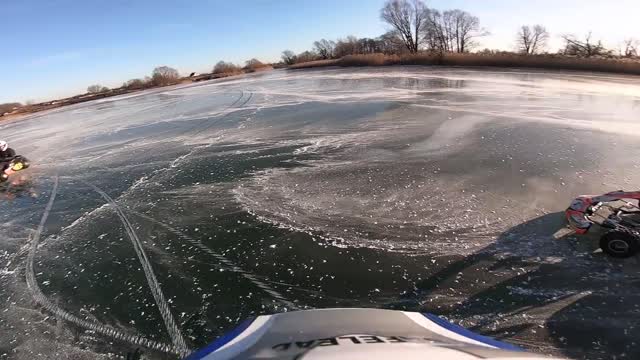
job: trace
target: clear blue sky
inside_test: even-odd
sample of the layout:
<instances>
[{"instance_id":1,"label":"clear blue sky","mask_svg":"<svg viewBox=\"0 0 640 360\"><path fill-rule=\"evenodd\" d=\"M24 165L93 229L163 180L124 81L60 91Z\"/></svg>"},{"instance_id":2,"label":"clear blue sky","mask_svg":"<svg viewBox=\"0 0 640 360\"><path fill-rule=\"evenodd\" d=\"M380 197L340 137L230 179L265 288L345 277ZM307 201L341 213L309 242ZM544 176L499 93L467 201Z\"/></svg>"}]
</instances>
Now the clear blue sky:
<instances>
[{"instance_id":1,"label":"clear blue sky","mask_svg":"<svg viewBox=\"0 0 640 360\"><path fill-rule=\"evenodd\" d=\"M70 95L84 91L88 85L98 83L108 86L118 86L125 80L148 75L156 65L170 65L184 73L208 71L219 60L241 62L253 57L266 61L276 61L282 50L289 49L298 52L310 48L313 41L322 38L333 39L350 35L374 37L384 32L386 27L379 19L379 10L385 0L309 0L287 1L265 0L233 1L191 0L187 1L167 0L1 0L0 5L0 42L4 51L0 56L0 102L13 101L40 100ZM542 23L555 35L568 32L583 33L589 30L615 48L626 36L640 38L640 1L636 0L548 0L526 1L490 0L427 0L428 6L440 9L459 8L478 16L491 35L483 39L483 46L508 49L512 48L515 31L520 24ZM556 49L560 42L554 37L550 45Z\"/></svg>"}]
</instances>

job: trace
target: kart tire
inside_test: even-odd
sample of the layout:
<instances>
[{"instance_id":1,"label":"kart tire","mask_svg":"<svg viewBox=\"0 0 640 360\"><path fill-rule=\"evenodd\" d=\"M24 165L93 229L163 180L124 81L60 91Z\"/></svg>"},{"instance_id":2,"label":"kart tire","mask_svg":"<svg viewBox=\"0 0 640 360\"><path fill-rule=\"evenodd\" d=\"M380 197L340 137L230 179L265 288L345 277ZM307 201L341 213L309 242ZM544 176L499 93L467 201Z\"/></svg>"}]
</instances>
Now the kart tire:
<instances>
[{"instance_id":1,"label":"kart tire","mask_svg":"<svg viewBox=\"0 0 640 360\"><path fill-rule=\"evenodd\" d=\"M640 248L640 234L631 231L620 229L614 229L604 234L600 239L600 247L603 251L603 252L612 257L619 258L627 258L636 254Z\"/></svg>"}]
</instances>

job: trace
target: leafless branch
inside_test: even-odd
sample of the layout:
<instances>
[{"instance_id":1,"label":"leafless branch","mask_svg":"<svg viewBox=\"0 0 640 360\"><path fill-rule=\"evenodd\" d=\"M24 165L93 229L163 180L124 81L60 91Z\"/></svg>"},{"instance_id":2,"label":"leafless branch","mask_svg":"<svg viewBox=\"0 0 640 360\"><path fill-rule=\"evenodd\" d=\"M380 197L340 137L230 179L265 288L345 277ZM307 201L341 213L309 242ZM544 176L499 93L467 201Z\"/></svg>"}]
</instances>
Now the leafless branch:
<instances>
[{"instance_id":1,"label":"leafless branch","mask_svg":"<svg viewBox=\"0 0 640 360\"><path fill-rule=\"evenodd\" d=\"M427 6L420 0L388 0L383 7L381 11L381 19L393 27L396 33L402 40L405 45L410 52L414 53L418 51L420 47L421 38L420 33L423 24L425 20Z\"/></svg>"},{"instance_id":2,"label":"leafless branch","mask_svg":"<svg viewBox=\"0 0 640 360\"><path fill-rule=\"evenodd\" d=\"M534 25L533 27L526 25L519 29L516 39L516 44L519 51L525 54L536 54L545 48L549 38L549 34L544 26L540 25Z\"/></svg>"}]
</instances>

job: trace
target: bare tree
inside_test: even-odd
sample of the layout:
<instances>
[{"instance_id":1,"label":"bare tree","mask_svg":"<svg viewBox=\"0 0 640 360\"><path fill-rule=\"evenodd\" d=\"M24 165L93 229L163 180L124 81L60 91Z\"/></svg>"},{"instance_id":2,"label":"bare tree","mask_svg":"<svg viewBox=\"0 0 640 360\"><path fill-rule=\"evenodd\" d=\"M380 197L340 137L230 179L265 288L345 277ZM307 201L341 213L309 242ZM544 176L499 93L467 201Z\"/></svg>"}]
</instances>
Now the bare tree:
<instances>
[{"instance_id":1,"label":"bare tree","mask_svg":"<svg viewBox=\"0 0 640 360\"><path fill-rule=\"evenodd\" d=\"M310 51L304 51L296 56L296 62L299 63L307 62L312 61L318 60L319 56L315 53Z\"/></svg>"},{"instance_id":2,"label":"bare tree","mask_svg":"<svg viewBox=\"0 0 640 360\"><path fill-rule=\"evenodd\" d=\"M252 68L263 67L266 65L262 63L262 62L255 58L250 59L245 62L245 67L248 68Z\"/></svg>"},{"instance_id":3,"label":"bare tree","mask_svg":"<svg viewBox=\"0 0 640 360\"><path fill-rule=\"evenodd\" d=\"M249 72L254 72L259 70L262 69L270 68L270 65L262 63L262 62L255 58L246 61L244 69Z\"/></svg>"},{"instance_id":4,"label":"bare tree","mask_svg":"<svg viewBox=\"0 0 640 360\"><path fill-rule=\"evenodd\" d=\"M420 33L427 14L426 9L426 5L420 0L387 0L381 11L381 19L390 25L396 30L395 35L396 33L411 53L415 53L419 50L422 37Z\"/></svg>"},{"instance_id":5,"label":"bare tree","mask_svg":"<svg viewBox=\"0 0 640 360\"><path fill-rule=\"evenodd\" d=\"M296 63L296 55L290 50L285 50L284 52L283 50L281 57L283 62L287 65L291 65Z\"/></svg>"},{"instance_id":6,"label":"bare tree","mask_svg":"<svg viewBox=\"0 0 640 360\"><path fill-rule=\"evenodd\" d=\"M518 51L524 54L535 54L545 48L549 38L549 34L544 26L540 25L535 25L532 27L527 25L523 25L518 32L516 40L516 44Z\"/></svg>"},{"instance_id":7,"label":"bare tree","mask_svg":"<svg viewBox=\"0 0 640 360\"><path fill-rule=\"evenodd\" d=\"M358 40L358 49L360 53L365 54L378 53L382 52L382 48L380 43L378 40L369 38L362 38Z\"/></svg>"},{"instance_id":8,"label":"bare tree","mask_svg":"<svg viewBox=\"0 0 640 360\"><path fill-rule=\"evenodd\" d=\"M534 36L531 27L527 25L523 25L519 30L516 37L516 44L518 52L526 54L532 54L532 45Z\"/></svg>"},{"instance_id":9,"label":"bare tree","mask_svg":"<svg viewBox=\"0 0 640 360\"><path fill-rule=\"evenodd\" d=\"M152 73L152 83L157 86L161 86L165 85L176 84L179 80L179 74L177 70L173 68L166 66L161 66L155 68Z\"/></svg>"},{"instance_id":10,"label":"bare tree","mask_svg":"<svg viewBox=\"0 0 640 360\"><path fill-rule=\"evenodd\" d=\"M212 71L212 73L217 74L238 74L242 72L240 67L234 64L229 62L219 61L214 67Z\"/></svg>"},{"instance_id":11,"label":"bare tree","mask_svg":"<svg viewBox=\"0 0 640 360\"><path fill-rule=\"evenodd\" d=\"M423 35L423 41L425 42L428 49L441 53L452 51L451 44L451 29L449 13L445 13L446 17L436 9L427 9L425 21L423 22L421 32Z\"/></svg>"},{"instance_id":12,"label":"bare tree","mask_svg":"<svg viewBox=\"0 0 640 360\"><path fill-rule=\"evenodd\" d=\"M625 50L621 51L621 55L625 57L635 57L639 56L640 40L639 40L632 38L628 38L630 39L625 39L623 45L624 49Z\"/></svg>"},{"instance_id":13,"label":"bare tree","mask_svg":"<svg viewBox=\"0 0 640 360\"><path fill-rule=\"evenodd\" d=\"M327 39L322 39L313 43L315 52L317 52L322 59L329 59L333 57L334 55L334 51L336 44L334 41L326 40Z\"/></svg>"},{"instance_id":14,"label":"bare tree","mask_svg":"<svg viewBox=\"0 0 640 360\"><path fill-rule=\"evenodd\" d=\"M400 54L408 51L408 50L394 29L382 35L376 39L379 45L379 51L388 54Z\"/></svg>"},{"instance_id":15,"label":"bare tree","mask_svg":"<svg viewBox=\"0 0 640 360\"><path fill-rule=\"evenodd\" d=\"M596 44L592 40L592 33L590 32L585 36L585 40L579 40L576 36L571 34L565 34L560 36L565 42L565 46L564 53L567 55L573 55L577 56L586 57L606 55L610 55L611 51L606 49L599 40Z\"/></svg>"},{"instance_id":16,"label":"bare tree","mask_svg":"<svg viewBox=\"0 0 640 360\"><path fill-rule=\"evenodd\" d=\"M97 85L91 85L87 88L87 92L90 93L94 94L97 93L105 92L109 90L110 89L101 85L95 84Z\"/></svg>"},{"instance_id":17,"label":"bare tree","mask_svg":"<svg viewBox=\"0 0 640 360\"><path fill-rule=\"evenodd\" d=\"M144 88L147 84L143 79L131 79L124 83L122 87L133 90L136 89L140 89Z\"/></svg>"},{"instance_id":18,"label":"bare tree","mask_svg":"<svg viewBox=\"0 0 640 360\"><path fill-rule=\"evenodd\" d=\"M452 50L461 53L468 52L478 45L474 39L489 34L486 30L480 28L479 18L461 10L456 9L454 10L445 11L444 16L449 27L448 33L452 40L451 43Z\"/></svg>"},{"instance_id":19,"label":"bare tree","mask_svg":"<svg viewBox=\"0 0 640 360\"><path fill-rule=\"evenodd\" d=\"M429 49L442 53L447 52L458 52L463 53L471 50L478 45L474 38L487 35L489 33L480 27L479 18L459 9L445 11L442 13L433 9L425 9L425 17L421 31L424 41Z\"/></svg>"},{"instance_id":20,"label":"bare tree","mask_svg":"<svg viewBox=\"0 0 640 360\"><path fill-rule=\"evenodd\" d=\"M349 55L356 54L360 52L359 45L359 40L355 36L351 35L344 39L338 39L334 49L334 55L336 58L340 58L344 56Z\"/></svg>"}]
</instances>

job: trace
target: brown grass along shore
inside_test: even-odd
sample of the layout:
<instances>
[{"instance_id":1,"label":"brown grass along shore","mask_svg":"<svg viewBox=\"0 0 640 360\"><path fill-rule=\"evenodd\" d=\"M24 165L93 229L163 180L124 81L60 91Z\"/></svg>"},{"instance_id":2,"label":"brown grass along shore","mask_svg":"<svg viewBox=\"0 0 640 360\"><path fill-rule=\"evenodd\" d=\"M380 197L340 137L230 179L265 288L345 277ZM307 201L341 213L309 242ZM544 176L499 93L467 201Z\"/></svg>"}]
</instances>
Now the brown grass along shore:
<instances>
[{"instance_id":1,"label":"brown grass along shore","mask_svg":"<svg viewBox=\"0 0 640 360\"><path fill-rule=\"evenodd\" d=\"M337 59L312 61L290 65L287 69L303 69L333 66L347 67L370 66L413 65L469 66L517 68L532 68L562 70L573 70L640 75L640 61L631 59L598 58L594 57L590 58L573 57L564 55L535 55L501 54L455 53L440 54L424 53L400 55L389 55L378 53L372 54L350 55Z\"/></svg>"}]
</instances>

